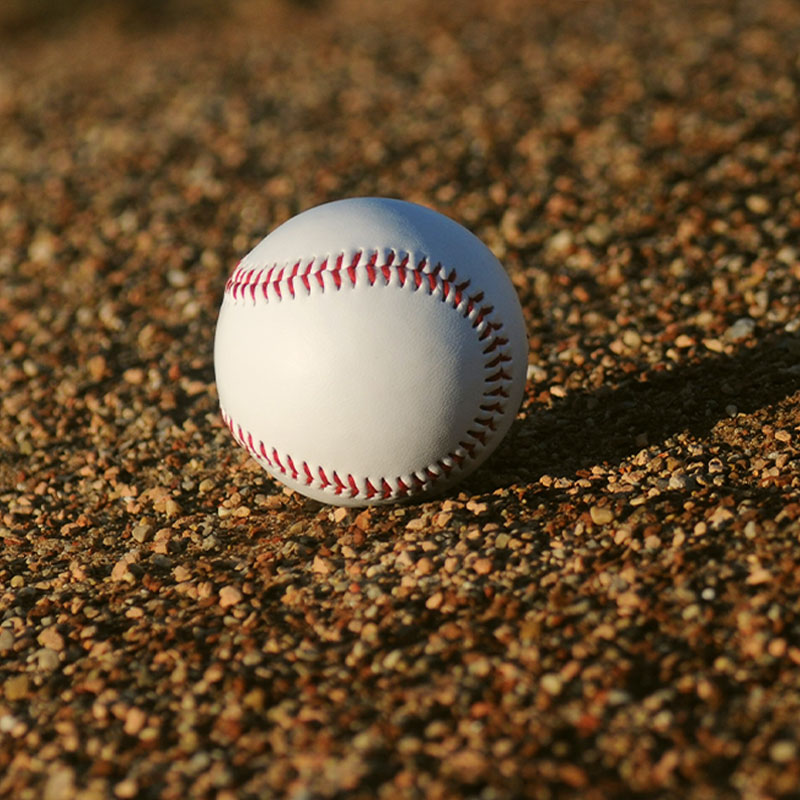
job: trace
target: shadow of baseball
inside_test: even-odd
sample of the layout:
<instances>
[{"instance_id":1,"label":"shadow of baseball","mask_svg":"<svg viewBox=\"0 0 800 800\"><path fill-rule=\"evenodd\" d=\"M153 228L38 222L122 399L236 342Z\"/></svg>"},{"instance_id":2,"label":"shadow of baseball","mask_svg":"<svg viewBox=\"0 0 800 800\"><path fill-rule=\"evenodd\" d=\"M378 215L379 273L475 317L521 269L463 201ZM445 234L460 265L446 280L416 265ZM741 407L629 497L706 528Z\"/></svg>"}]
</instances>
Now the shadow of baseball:
<instances>
[{"instance_id":1,"label":"shadow of baseball","mask_svg":"<svg viewBox=\"0 0 800 800\"><path fill-rule=\"evenodd\" d=\"M683 432L695 437L705 436L720 421L736 414L749 414L779 402L800 389L800 337L785 333L767 335L753 343L743 344L734 354L722 355L709 353L668 370L643 372L612 386L604 385L597 391L569 393L562 399L553 398L551 407L541 408L534 402L526 403L522 415L496 453L462 487L473 494L489 491L516 483L536 481L543 474L558 477L573 476L577 471L599 465L612 466L642 450Z\"/></svg>"}]
</instances>

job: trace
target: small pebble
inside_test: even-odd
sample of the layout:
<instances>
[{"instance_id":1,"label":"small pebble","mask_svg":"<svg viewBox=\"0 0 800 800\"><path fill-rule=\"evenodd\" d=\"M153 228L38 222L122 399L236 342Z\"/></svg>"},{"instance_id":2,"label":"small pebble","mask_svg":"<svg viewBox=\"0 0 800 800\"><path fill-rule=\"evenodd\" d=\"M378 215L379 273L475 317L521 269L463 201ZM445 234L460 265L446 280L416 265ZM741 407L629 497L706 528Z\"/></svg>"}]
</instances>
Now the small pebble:
<instances>
[{"instance_id":1,"label":"small pebble","mask_svg":"<svg viewBox=\"0 0 800 800\"><path fill-rule=\"evenodd\" d=\"M479 575L488 575L492 571L493 567L492 560L487 558L482 558L477 560L473 564L473 570Z\"/></svg>"},{"instance_id":2,"label":"small pebble","mask_svg":"<svg viewBox=\"0 0 800 800\"><path fill-rule=\"evenodd\" d=\"M219 603L222 608L228 608L237 605L242 599L242 594L238 589L232 586L225 586L220 589L219 594Z\"/></svg>"},{"instance_id":3,"label":"small pebble","mask_svg":"<svg viewBox=\"0 0 800 800\"><path fill-rule=\"evenodd\" d=\"M729 327L725 332L724 336L728 341L737 342L749 338L753 333L756 327L756 322L750 318L740 318Z\"/></svg>"},{"instance_id":4,"label":"small pebble","mask_svg":"<svg viewBox=\"0 0 800 800\"><path fill-rule=\"evenodd\" d=\"M754 213L760 215L765 215L769 213L770 209L770 202L762 195L749 195L746 199L747 208Z\"/></svg>"},{"instance_id":5,"label":"small pebble","mask_svg":"<svg viewBox=\"0 0 800 800\"><path fill-rule=\"evenodd\" d=\"M64 639L54 626L46 628L38 635L37 640L42 646L57 652L63 650L64 646Z\"/></svg>"},{"instance_id":6,"label":"small pebble","mask_svg":"<svg viewBox=\"0 0 800 800\"><path fill-rule=\"evenodd\" d=\"M797 746L794 741L786 740L779 740L771 745L769 751L770 758L775 762L781 764L788 764L795 761L797 754Z\"/></svg>"},{"instance_id":7,"label":"small pebble","mask_svg":"<svg viewBox=\"0 0 800 800\"><path fill-rule=\"evenodd\" d=\"M12 649L15 639L14 634L8 628L0 628L0 654Z\"/></svg>"},{"instance_id":8,"label":"small pebble","mask_svg":"<svg viewBox=\"0 0 800 800\"><path fill-rule=\"evenodd\" d=\"M42 670L47 672L51 672L59 667L60 663L60 659L57 651L48 647L44 647L39 650L35 654L38 667Z\"/></svg>"},{"instance_id":9,"label":"small pebble","mask_svg":"<svg viewBox=\"0 0 800 800\"><path fill-rule=\"evenodd\" d=\"M558 675L550 673L541 677L540 684L546 693L555 697L561 693L563 686L562 680Z\"/></svg>"},{"instance_id":10,"label":"small pebble","mask_svg":"<svg viewBox=\"0 0 800 800\"><path fill-rule=\"evenodd\" d=\"M592 506L590 509L590 515L593 523L600 525L608 524L614 519L614 515L611 509L606 507Z\"/></svg>"},{"instance_id":11,"label":"small pebble","mask_svg":"<svg viewBox=\"0 0 800 800\"><path fill-rule=\"evenodd\" d=\"M153 526L147 522L141 522L135 525L131 533L133 539L139 543L143 543L149 539L153 530Z\"/></svg>"},{"instance_id":12,"label":"small pebble","mask_svg":"<svg viewBox=\"0 0 800 800\"><path fill-rule=\"evenodd\" d=\"M127 735L134 736L138 735L146 723L147 717L146 713L137 707L131 707L125 715L124 724L124 730Z\"/></svg>"},{"instance_id":13,"label":"small pebble","mask_svg":"<svg viewBox=\"0 0 800 800\"><path fill-rule=\"evenodd\" d=\"M128 800L137 796L139 789L137 782L132 779L126 779L114 785L114 795L122 800Z\"/></svg>"},{"instance_id":14,"label":"small pebble","mask_svg":"<svg viewBox=\"0 0 800 800\"><path fill-rule=\"evenodd\" d=\"M27 697L29 689L29 682L27 676L23 675L16 675L6 679L3 685L4 692L6 700L10 702L14 702Z\"/></svg>"}]
</instances>

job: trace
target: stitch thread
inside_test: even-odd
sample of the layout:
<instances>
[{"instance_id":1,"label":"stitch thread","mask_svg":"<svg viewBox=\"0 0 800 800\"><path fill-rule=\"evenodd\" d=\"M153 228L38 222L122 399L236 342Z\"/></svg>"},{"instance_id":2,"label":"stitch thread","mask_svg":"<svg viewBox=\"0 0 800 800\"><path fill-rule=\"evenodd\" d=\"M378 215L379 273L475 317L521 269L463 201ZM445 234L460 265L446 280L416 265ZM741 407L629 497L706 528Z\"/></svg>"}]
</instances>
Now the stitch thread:
<instances>
[{"instance_id":1,"label":"stitch thread","mask_svg":"<svg viewBox=\"0 0 800 800\"><path fill-rule=\"evenodd\" d=\"M459 281L455 268L445 275L441 262L429 267L428 259L424 257L414 266L407 253L397 262L398 254L390 250L382 264L378 265L379 251L371 251L363 263L364 251L357 251L349 264L344 264L344 253L339 254L332 263L328 257L317 263L313 258L303 267L300 260L290 266L275 264L267 268L250 268L240 261L226 283L225 293L235 301L258 302L257 295L265 302L282 302L297 297L298 292L327 291L325 275L329 275L337 291L347 282L353 288L363 279L371 286L388 286L395 275L401 288L410 280L413 291L422 291L432 296L439 292L441 300L470 321L481 342L488 340L481 353L486 356L483 401L456 449L408 476L365 477L360 487L356 476L349 473L341 476L334 470L329 476L322 466L313 466L286 453L280 454L275 447L254 439L252 433L246 431L222 408L222 418L236 440L258 462L294 481L340 496L389 499L406 497L427 490L477 456L497 427L496 421L504 412L512 377L507 365L513 360L507 348L509 341L502 333L504 323L489 319L494 311L494 305L483 305L484 292L467 293L471 280Z\"/></svg>"}]
</instances>

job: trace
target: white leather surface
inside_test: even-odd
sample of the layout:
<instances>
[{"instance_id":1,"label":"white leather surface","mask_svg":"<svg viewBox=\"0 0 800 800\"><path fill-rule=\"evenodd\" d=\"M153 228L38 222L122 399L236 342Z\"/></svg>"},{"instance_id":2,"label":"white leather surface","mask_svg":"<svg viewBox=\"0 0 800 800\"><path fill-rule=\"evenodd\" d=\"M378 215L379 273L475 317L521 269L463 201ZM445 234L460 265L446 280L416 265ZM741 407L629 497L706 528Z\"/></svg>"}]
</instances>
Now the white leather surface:
<instances>
[{"instance_id":1,"label":"white leather surface","mask_svg":"<svg viewBox=\"0 0 800 800\"><path fill-rule=\"evenodd\" d=\"M521 400L527 366L527 345L521 311L511 283L490 251L460 225L428 209L401 201L367 198L339 201L304 212L278 228L247 255L230 280L220 312L215 343L216 376L222 411L234 434L273 476L307 495L326 502L355 505L392 501L411 493L444 488L476 468L497 445L513 420ZM408 270L425 260L422 272L431 273L439 262L438 279L417 287L411 273L396 268L408 256ZM337 260L347 266L360 251L361 259L354 272L332 272ZM299 260L307 281L288 278ZM456 273L445 300L441 278ZM377 274L365 265L377 250ZM452 285L469 283L459 297ZM499 354L503 359L499 365L489 366ZM506 397L494 395L499 386ZM468 432L479 432L482 442Z\"/></svg>"}]
</instances>

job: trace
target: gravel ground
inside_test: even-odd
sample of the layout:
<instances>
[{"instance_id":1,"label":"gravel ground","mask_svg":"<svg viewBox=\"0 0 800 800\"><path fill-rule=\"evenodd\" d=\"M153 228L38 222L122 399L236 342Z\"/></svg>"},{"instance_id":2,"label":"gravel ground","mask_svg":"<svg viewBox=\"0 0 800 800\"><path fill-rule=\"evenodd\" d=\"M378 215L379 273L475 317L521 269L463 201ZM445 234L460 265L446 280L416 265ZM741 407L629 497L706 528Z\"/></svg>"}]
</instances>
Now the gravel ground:
<instances>
[{"instance_id":1,"label":"gravel ground","mask_svg":"<svg viewBox=\"0 0 800 800\"><path fill-rule=\"evenodd\" d=\"M800 797L800 6L792 0L596 0L465 0L453 5L409 1L50 3L9 0L0 14L0 794L10 798L432 798L664 798L765 800ZM521 296L531 343L526 399L511 434L488 464L452 494L423 504L363 511L328 508L281 489L233 442L218 413L210 348L224 281L238 258L277 224L312 204L352 195L390 195L425 203L457 219L484 239L505 264Z\"/></svg>"}]
</instances>

